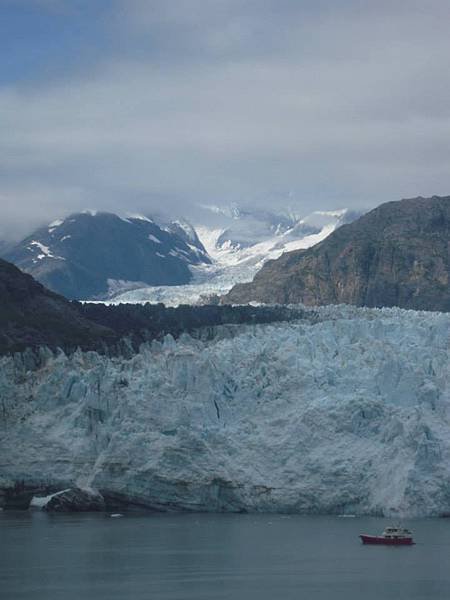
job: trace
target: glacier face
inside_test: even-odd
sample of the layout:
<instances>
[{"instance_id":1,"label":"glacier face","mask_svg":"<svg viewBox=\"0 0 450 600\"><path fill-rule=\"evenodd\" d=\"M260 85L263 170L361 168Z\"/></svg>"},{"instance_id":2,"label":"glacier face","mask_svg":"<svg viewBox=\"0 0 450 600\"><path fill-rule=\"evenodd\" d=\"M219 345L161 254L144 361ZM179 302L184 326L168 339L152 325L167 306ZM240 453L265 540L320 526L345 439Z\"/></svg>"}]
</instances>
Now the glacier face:
<instances>
[{"instance_id":1,"label":"glacier face","mask_svg":"<svg viewBox=\"0 0 450 600\"><path fill-rule=\"evenodd\" d=\"M133 503L164 509L330 513L361 513L403 515L436 515L450 512L450 388L449 349L450 315L386 309L359 309L348 307L321 307L311 319L288 324L241 326L237 332L222 327L212 339L194 339L188 336L145 345L131 358L111 358L91 352L69 356L41 351L40 366L33 366L33 357L27 353L0 359L0 489L19 481L30 485L43 484L56 490L75 485L97 489L107 496L119 496Z\"/></svg>"}]
</instances>

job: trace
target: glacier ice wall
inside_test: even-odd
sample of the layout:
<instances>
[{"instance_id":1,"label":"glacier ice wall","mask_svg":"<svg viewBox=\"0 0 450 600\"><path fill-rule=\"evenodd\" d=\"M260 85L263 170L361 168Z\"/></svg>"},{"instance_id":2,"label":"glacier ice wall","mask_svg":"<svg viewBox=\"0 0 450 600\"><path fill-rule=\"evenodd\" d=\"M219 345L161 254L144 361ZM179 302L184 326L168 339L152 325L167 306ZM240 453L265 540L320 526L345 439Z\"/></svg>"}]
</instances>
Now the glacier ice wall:
<instances>
[{"instance_id":1,"label":"glacier ice wall","mask_svg":"<svg viewBox=\"0 0 450 600\"><path fill-rule=\"evenodd\" d=\"M30 353L0 359L0 488L18 481L63 488L73 484L91 487L141 505L164 509L434 515L450 512L450 386L449 349L450 315L407 311L326 307L319 309L319 321L272 325L243 326L235 336L218 335L207 342L186 336L145 345L131 358L111 358L91 352L68 355L42 350L38 367Z\"/></svg>"}]
</instances>

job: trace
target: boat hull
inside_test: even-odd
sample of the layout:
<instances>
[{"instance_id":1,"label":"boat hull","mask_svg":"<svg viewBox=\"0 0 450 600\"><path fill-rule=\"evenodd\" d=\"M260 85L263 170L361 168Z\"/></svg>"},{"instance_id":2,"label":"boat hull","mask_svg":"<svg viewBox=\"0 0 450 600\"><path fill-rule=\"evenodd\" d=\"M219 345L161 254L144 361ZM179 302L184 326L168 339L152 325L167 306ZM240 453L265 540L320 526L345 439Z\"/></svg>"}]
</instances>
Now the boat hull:
<instances>
[{"instance_id":1,"label":"boat hull","mask_svg":"<svg viewBox=\"0 0 450 600\"><path fill-rule=\"evenodd\" d=\"M389 538L381 536L377 536L365 535L364 534L359 536L363 544L380 545L398 546L411 545L415 544L412 537L396 538Z\"/></svg>"}]
</instances>

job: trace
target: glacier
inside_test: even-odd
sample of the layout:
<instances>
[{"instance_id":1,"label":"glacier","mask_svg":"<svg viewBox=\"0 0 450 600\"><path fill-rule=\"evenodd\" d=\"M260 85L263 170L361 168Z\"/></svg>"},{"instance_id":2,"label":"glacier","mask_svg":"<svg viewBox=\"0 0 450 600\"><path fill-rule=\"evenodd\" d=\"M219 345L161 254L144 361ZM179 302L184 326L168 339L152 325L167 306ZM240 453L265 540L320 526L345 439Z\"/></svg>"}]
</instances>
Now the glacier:
<instances>
[{"instance_id":1,"label":"glacier","mask_svg":"<svg viewBox=\"0 0 450 600\"><path fill-rule=\"evenodd\" d=\"M263 212L259 214L241 210L236 206L225 209L225 213L230 212L229 219L219 224L207 226L199 223L189 229L184 223L175 222L185 230L186 235L197 236L211 260L211 264L194 264L188 265L192 275L191 283L175 286L150 286L136 282L118 282L109 289L107 304L131 303L161 302L168 306L177 306L181 304L201 304L209 301L211 297L225 295L235 284L249 282L268 260L279 258L285 252L308 248L323 240L342 224L353 220L358 214L346 209L334 211L316 211L303 218ZM209 207L223 216L223 209L216 207Z\"/></svg>"},{"instance_id":2,"label":"glacier","mask_svg":"<svg viewBox=\"0 0 450 600\"><path fill-rule=\"evenodd\" d=\"M18 484L26 488L41 487L48 494L74 486L101 491L105 499L158 510L235 511L394 515L401 517L450 514L450 387L449 348L450 314L339 306L311 309L305 319L291 323L221 327L191 336L186 335L142 345L138 353L115 357L80 351L68 355L43 348L36 354L29 351L0 359L0 488L4 494Z\"/></svg>"},{"instance_id":3,"label":"glacier","mask_svg":"<svg viewBox=\"0 0 450 600\"><path fill-rule=\"evenodd\" d=\"M242 248L233 246L228 242L217 246L218 239L224 232L220 230L209 230L203 227L197 227L199 237L212 261L212 264L188 265L192 275L191 283L173 286L150 286L136 282L112 282L108 293L109 297L105 304L161 302L168 306L178 306L182 304L201 304L207 302L211 297L224 295L236 284L251 281L266 261L276 259L284 252L300 249L305 249L323 240L336 228L336 223L326 225L317 233L294 239L289 238L290 232L273 236L263 242Z\"/></svg>"}]
</instances>

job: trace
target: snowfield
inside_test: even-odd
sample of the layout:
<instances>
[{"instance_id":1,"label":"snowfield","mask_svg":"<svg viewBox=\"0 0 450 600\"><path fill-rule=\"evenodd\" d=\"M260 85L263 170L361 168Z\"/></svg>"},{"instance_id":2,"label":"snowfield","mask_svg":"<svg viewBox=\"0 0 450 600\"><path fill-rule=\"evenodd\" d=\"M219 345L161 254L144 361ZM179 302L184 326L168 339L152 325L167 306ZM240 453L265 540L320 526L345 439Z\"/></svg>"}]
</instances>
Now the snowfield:
<instances>
[{"instance_id":1,"label":"snowfield","mask_svg":"<svg viewBox=\"0 0 450 600\"><path fill-rule=\"evenodd\" d=\"M310 513L412 515L439 515L450 512L450 387L449 348L450 314L340 307L324 307L311 312L311 318L297 323L220 328L212 338L196 339L186 336L147 345L131 358L110 358L90 352L68 356L41 350L41 365L37 368L30 353L0 359L0 487L6 488L16 482L47 485L55 491L76 484L153 508L211 511L272 511Z\"/></svg>"}]
</instances>

